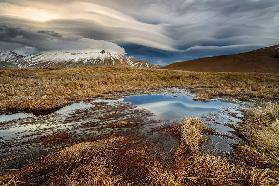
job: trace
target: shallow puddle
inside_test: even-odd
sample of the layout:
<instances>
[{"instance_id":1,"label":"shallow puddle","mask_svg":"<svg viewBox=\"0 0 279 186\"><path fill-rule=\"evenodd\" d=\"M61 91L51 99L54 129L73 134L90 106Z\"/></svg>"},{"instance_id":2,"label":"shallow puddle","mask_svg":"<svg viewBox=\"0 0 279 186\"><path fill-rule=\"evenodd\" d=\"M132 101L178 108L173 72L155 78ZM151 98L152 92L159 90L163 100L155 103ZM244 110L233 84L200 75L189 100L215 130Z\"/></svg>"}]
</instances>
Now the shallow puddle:
<instances>
[{"instance_id":1,"label":"shallow puddle","mask_svg":"<svg viewBox=\"0 0 279 186\"><path fill-rule=\"evenodd\" d=\"M168 154L173 153L178 145L178 141L175 137L163 133L158 129L178 123L185 118L194 117L202 118L208 125L208 127L215 130L215 134L207 136L207 141L202 147L203 151L209 153L230 153L232 150L232 145L241 142L233 133L233 129L228 125L234 125L241 121L242 114L240 109L243 108L242 104L231 103L221 100L195 101L194 96L185 91L174 89L160 91L159 93L127 96L116 100L111 100L97 99L92 101L75 103L66 106L51 114L39 116L21 113L10 115L0 115L0 160L0 169L17 168L29 163L30 157L37 158L50 152L78 142L96 139L102 136L114 133L125 134L140 136L143 141L154 143L154 149L158 155L168 158ZM41 139L48 137L52 139L52 135L56 134L67 133L70 137L69 142L64 144L58 140L53 139L55 143L50 146L45 147L42 143ZM27 162L23 162L25 155L29 158ZM16 159L7 161L12 155Z\"/></svg>"},{"instance_id":2,"label":"shallow puddle","mask_svg":"<svg viewBox=\"0 0 279 186\"><path fill-rule=\"evenodd\" d=\"M137 106L140 108L147 110L154 114L154 118L158 120L167 121L181 121L188 118L197 117L203 119L206 123L208 127L214 131L214 135L206 135L207 141L202 147L203 152L218 154L228 154L232 152L232 145L240 143L241 139L234 135L234 131L231 125L234 125L241 121L243 115L240 110L243 108L243 104L233 103L218 99L206 101L198 101L194 100L194 96L186 92L180 92L173 93L164 93L154 94L138 95L128 96L124 98L124 101Z\"/></svg>"},{"instance_id":3,"label":"shallow puddle","mask_svg":"<svg viewBox=\"0 0 279 186\"><path fill-rule=\"evenodd\" d=\"M156 119L165 120L181 120L185 118L194 117L200 117L207 114L212 113L216 113L222 110L232 108L234 108L238 105L220 100L200 101L195 101L192 95L187 95L180 93L181 94L169 95L153 94L141 95L129 96L124 98L124 102L128 102L141 108L146 109L155 114Z\"/></svg>"},{"instance_id":4,"label":"shallow puddle","mask_svg":"<svg viewBox=\"0 0 279 186\"><path fill-rule=\"evenodd\" d=\"M33 114L21 113L18 113L14 114L6 114L0 115L0 124L6 122L15 121L13 120L23 119L31 117L33 117Z\"/></svg>"},{"instance_id":5,"label":"shallow puddle","mask_svg":"<svg viewBox=\"0 0 279 186\"><path fill-rule=\"evenodd\" d=\"M55 113L63 115L68 115L77 111L82 110L86 110L92 108L90 107L94 107L95 106L90 103L80 102L78 103L74 103L66 106L56 111Z\"/></svg>"}]
</instances>

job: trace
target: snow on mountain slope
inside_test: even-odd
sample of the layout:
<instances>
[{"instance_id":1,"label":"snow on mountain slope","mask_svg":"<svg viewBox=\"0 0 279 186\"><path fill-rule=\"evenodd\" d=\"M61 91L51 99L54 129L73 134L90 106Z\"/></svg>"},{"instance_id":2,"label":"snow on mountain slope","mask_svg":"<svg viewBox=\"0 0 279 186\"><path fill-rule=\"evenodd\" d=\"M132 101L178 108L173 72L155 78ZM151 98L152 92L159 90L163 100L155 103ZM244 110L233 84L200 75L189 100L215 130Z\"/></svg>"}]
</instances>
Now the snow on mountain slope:
<instances>
[{"instance_id":1,"label":"snow on mountain slope","mask_svg":"<svg viewBox=\"0 0 279 186\"><path fill-rule=\"evenodd\" d=\"M17 67L18 65L18 64L22 63L23 59L24 56L18 54L12 51L8 51L0 50L0 67Z\"/></svg>"},{"instance_id":2,"label":"snow on mountain slope","mask_svg":"<svg viewBox=\"0 0 279 186\"><path fill-rule=\"evenodd\" d=\"M97 50L87 50L77 51L71 50L73 51L53 51L41 52L34 55L28 56L24 58L27 63L26 65L29 66L44 66L53 65L61 63L64 64L69 63L76 64L80 62L84 63L85 64L95 64L95 65L103 63L106 60L111 60L112 65L114 65L117 59L118 60L122 60L124 56L125 55L112 51L109 52Z\"/></svg>"},{"instance_id":3,"label":"snow on mountain slope","mask_svg":"<svg viewBox=\"0 0 279 186\"><path fill-rule=\"evenodd\" d=\"M111 50L99 50L93 49L95 50L71 50L49 51L41 52L26 56L22 56L18 55L19 60L15 58L11 57L7 58L2 57L7 64L11 64L11 66L24 67L24 68L31 67L72 67L86 65L98 65L102 66L103 65L107 66L114 65L122 65L134 67L151 68L157 67L156 66L143 61L142 61L129 57L124 53L118 52ZM11 52L13 55L17 53Z\"/></svg>"}]
</instances>

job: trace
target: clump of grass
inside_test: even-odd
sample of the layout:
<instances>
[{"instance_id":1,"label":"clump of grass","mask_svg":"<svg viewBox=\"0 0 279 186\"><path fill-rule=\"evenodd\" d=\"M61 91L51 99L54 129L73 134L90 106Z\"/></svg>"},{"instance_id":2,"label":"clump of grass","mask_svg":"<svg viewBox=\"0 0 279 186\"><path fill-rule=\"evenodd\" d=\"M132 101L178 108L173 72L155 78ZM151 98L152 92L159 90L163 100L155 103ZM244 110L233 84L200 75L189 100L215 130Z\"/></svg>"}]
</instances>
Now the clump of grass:
<instances>
[{"instance_id":1,"label":"clump of grass","mask_svg":"<svg viewBox=\"0 0 279 186\"><path fill-rule=\"evenodd\" d=\"M227 161L220 157L211 155L198 155L189 157L180 162L173 168L168 170L158 163L154 165L151 169L149 177L155 185L216 185L226 185L231 184L242 183L245 181L244 174L241 174L241 170L236 168L235 166L231 164Z\"/></svg>"},{"instance_id":2,"label":"clump of grass","mask_svg":"<svg viewBox=\"0 0 279 186\"><path fill-rule=\"evenodd\" d=\"M256 186L265 186L278 185L278 182L272 178L275 176L271 174L269 170L264 169L260 169L253 167L255 168L247 169L247 167L245 171L246 175L246 183L247 185ZM278 173L277 176L278 178Z\"/></svg>"},{"instance_id":3,"label":"clump of grass","mask_svg":"<svg viewBox=\"0 0 279 186\"><path fill-rule=\"evenodd\" d=\"M115 151L117 145L125 141L126 139L122 137L109 137L111 138L96 141L77 144L51 155L46 157L42 160L15 173L2 177L0 181L1 184L6 184L12 181L25 184L48 185L97 185L117 185L117 183L126 183L120 175L113 175L112 169L113 170Z\"/></svg>"},{"instance_id":4,"label":"clump of grass","mask_svg":"<svg viewBox=\"0 0 279 186\"><path fill-rule=\"evenodd\" d=\"M198 150L203 141L203 134L207 129L204 123L198 119L189 119L184 121L180 127L180 144L175 157L175 163L170 167L163 166L159 161L149 166L149 176L150 182L154 185L172 185L176 186L185 185L269 185L273 181L268 173L259 169L253 168L247 168L233 163L220 156L204 154Z\"/></svg>"},{"instance_id":5,"label":"clump of grass","mask_svg":"<svg viewBox=\"0 0 279 186\"><path fill-rule=\"evenodd\" d=\"M240 145L236 148L239 154L247 163L264 168L270 168L274 170L279 171L279 105L275 103L273 104L268 104L261 108L256 108L245 111L245 118L243 122L238 126L237 130L245 139L249 143Z\"/></svg>"},{"instance_id":6,"label":"clump of grass","mask_svg":"<svg viewBox=\"0 0 279 186\"><path fill-rule=\"evenodd\" d=\"M204 139L203 133L208 130L205 123L199 119L195 118L191 118L184 121L180 128L180 146L176 158L176 167L172 171L173 176L171 178L175 177L177 179L170 181L175 183L175 185L203 185L207 184L212 185L223 185L229 183L234 183L240 176L236 170L235 166L231 164L226 160L221 157L212 155L206 155L202 154L199 150L200 145L203 143ZM185 153L181 153L184 149Z\"/></svg>"},{"instance_id":7,"label":"clump of grass","mask_svg":"<svg viewBox=\"0 0 279 186\"><path fill-rule=\"evenodd\" d=\"M152 162L152 156L149 155L146 147L135 145L133 140L122 136L112 136L95 141L82 143L74 145L58 152L47 156L40 160L18 171L0 176L0 185L11 184L16 183L24 185L87 185L127 185L132 184L136 185L147 184L148 182L146 174L148 173L146 166L149 162Z\"/></svg>"},{"instance_id":8,"label":"clump of grass","mask_svg":"<svg viewBox=\"0 0 279 186\"><path fill-rule=\"evenodd\" d=\"M192 118L192 119L185 120L181 126L180 131L180 133L181 145L186 146L190 151L194 152L198 151L199 146L203 141L203 134L202 134L206 129L206 125L201 120L196 118Z\"/></svg>"}]
</instances>

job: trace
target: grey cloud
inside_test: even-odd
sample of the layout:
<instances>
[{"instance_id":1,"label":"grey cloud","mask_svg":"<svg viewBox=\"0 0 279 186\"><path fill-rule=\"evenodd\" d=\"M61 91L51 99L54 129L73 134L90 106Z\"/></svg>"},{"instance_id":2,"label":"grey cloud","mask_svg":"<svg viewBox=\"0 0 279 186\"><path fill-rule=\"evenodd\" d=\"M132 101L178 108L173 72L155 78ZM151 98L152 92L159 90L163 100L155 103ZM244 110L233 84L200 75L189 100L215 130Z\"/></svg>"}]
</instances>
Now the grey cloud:
<instances>
[{"instance_id":1,"label":"grey cloud","mask_svg":"<svg viewBox=\"0 0 279 186\"><path fill-rule=\"evenodd\" d=\"M45 23L35 23L29 20L20 21L16 18L2 15L0 22L5 23L9 22L13 27L18 29L5 28L6 30L0 28L0 41L17 43L33 47L50 48L55 45L62 47L66 47L64 43L78 41L80 47L85 47L90 44L81 44L81 42L89 43L98 40L103 40L115 43L121 45L130 43L170 51L185 51L201 46L204 51L213 46L220 51L220 47L225 47L221 50L237 50L237 47L246 49L242 46L259 46L270 45L278 42L279 24L279 0L273 0L171 0L143 0L139 1L131 0L63 0L59 1L53 0L23 0L21 1L9 0L1 1L18 6L32 6L45 7L58 13L64 13L62 17ZM70 14L67 14L67 8L74 11ZM92 9L86 10L89 6ZM69 6L72 2L74 6ZM93 9L95 7L101 10Z\"/></svg>"},{"instance_id":2,"label":"grey cloud","mask_svg":"<svg viewBox=\"0 0 279 186\"><path fill-rule=\"evenodd\" d=\"M60 38L64 37L60 34L56 32L52 31L41 30L39 31L38 32L38 33L43 34L44 34L54 37Z\"/></svg>"},{"instance_id":3,"label":"grey cloud","mask_svg":"<svg viewBox=\"0 0 279 186\"><path fill-rule=\"evenodd\" d=\"M169 37L175 40L176 47L180 49L186 46L188 47L200 45L206 45L210 46L215 45L219 46L222 42L224 46L244 44L259 45L269 45L278 42L279 24L279 2L276 0L268 0L264 1L258 0L206 0L177 0L173 1L159 0L153 0L151 1L145 0L133 2L129 0L122 0L124 6L120 3L110 3L111 1L107 0L103 0L98 2L112 7L117 8L134 16L142 21L152 23L169 25L167 27ZM138 8L139 11L133 11Z\"/></svg>"},{"instance_id":4,"label":"grey cloud","mask_svg":"<svg viewBox=\"0 0 279 186\"><path fill-rule=\"evenodd\" d=\"M3 43L0 45L0 49L11 48L11 46L15 46L15 48L19 48L21 45L23 49L30 48L37 50L46 50L69 49L89 49L87 48L95 49L93 48L111 49L123 52L123 49L117 45L113 43L105 41L99 40L94 40L81 37L77 36L73 36L67 37L55 32L51 31L42 31L25 30L21 28L6 26L8 25L0 25L0 41Z\"/></svg>"}]
</instances>

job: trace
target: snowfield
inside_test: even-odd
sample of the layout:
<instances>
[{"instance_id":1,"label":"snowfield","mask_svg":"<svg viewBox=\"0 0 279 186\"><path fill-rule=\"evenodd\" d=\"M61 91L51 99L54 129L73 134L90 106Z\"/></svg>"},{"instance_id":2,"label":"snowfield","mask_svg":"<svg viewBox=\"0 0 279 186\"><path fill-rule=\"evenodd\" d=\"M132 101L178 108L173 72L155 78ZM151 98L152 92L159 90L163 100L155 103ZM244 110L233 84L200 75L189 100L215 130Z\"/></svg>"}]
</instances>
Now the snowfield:
<instances>
[{"instance_id":1,"label":"snowfield","mask_svg":"<svg viewBox=\"0 0 279 186\"><path fill-rule=\"evenodd\" d=\"M64 66L69 67L73 66L86 65L104 65L108 66L113 65L124 65L134 67L152 68L156 66L143 61L138 60L128 56L123 52L111 50L91 49L93 50L60 50L39 52L31 55L23 56L11 51L0 51L0 67L10 67L8 66L14 67L14 66L22 68L31 67L43 67Z\"/></svg>"}]
</instances>

